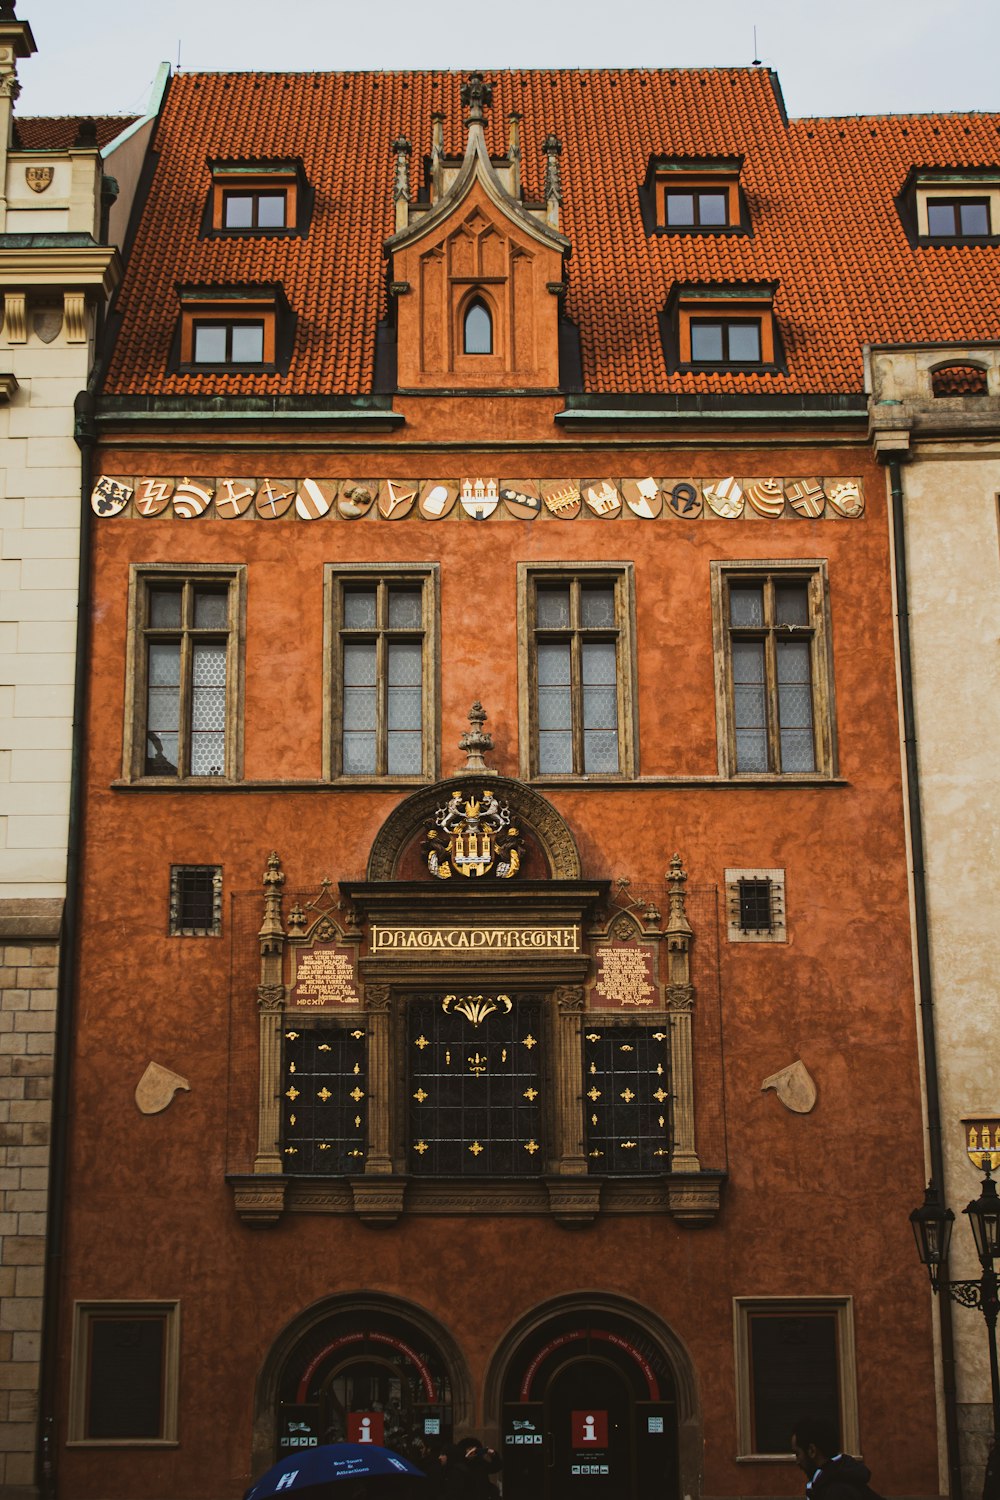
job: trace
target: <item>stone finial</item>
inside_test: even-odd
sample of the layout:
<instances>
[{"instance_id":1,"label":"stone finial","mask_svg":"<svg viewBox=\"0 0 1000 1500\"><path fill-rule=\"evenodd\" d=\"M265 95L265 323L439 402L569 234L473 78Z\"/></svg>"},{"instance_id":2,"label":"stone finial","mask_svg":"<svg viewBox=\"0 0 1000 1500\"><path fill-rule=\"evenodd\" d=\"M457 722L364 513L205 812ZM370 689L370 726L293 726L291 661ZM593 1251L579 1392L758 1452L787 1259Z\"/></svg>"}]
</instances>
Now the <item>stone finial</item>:
<instances>
[{"instance_id":1,"label":"stone finial","mask_svg":"<svg viewBox=\"0 0 1000 1500\"><path fill-rule=\"evenodd\" d=\"M544 191L547 223L557 230L559 226L560 207L562 200L561 179L559 161L562 151L562 142L551 132L542 143L542 151L546 158L545 182Z\"/></svg>"},{"instance_id":2,"label":"stone finial","mask_svg":"<svg viewBox=\"0 0 1000 1500\"><path fill-rule=\"evenodd\" d=\"M408 222L410 193L409 160L412 149L410 143L402 136L393 142L392 149L395 155L395 168L393 188L393 198L395 209L395 228L397 232L407 227Z\"/></svg>"},{"instance_id":3,"label":"stone finial","mask_svg":"<svg viewBox=\"0 0 1000 1500\"><path fill-rule=\"evenodd\" d=\"M263 876L264 902L264 916L259 935L262 955L271 952L278 951L285 934L282 926L281 913L282 889L285 879L281 866L280 858L275 850L268 855L267 867Z\"/></svg>"},{"instance_id":4,"label":"stone finial","mask_svg":"<svg viewBox=\"0 0 1000 1500\"><path fill-rule=\"evenodd\" d=\"M494 768L487 767L483 759L483 752L493 750L493 740L491 735L483 731L483 726L488 716L481 703L477 699L467 715L472 728L461 736L458 747L467 754L467 760L462 772L475 772L479 774L497 774Z\"/></svg>"},{"instance_id":5,"label":"stone finial","mask_svg":"<svg viewBox=\"0 0 1000 1500\"><path fill-rule=\"evenodd\" d=\"M461 88L461 104L469 111L465 123L468 128L475 124L485 124L484 110L492 105L492 85L484 80L481 72L473 72Z\"/></svg>"},{"instance_id":6,"label":"stone finial","mask_svg":"<svg viewBox=\"0 0 1000 1500\"><path fill-rule=\"evenodd\" d=\"M511 168L511 197L520 198L522 190L521 169L522 154L520 140L520 124L522 117L518 112L512 111L508 116L509 127L508 150L508 157Z\"/></svg>"},{"instance_id":7,"label":"stone finial","mask_svg":"<svg viewBox=\"0 0 1000 1500\"><path fill-rule=\"evenodd\" d=\"M685 904L685 888L687 877L680 854L676 852L671 859L667 877L669 896L669 915L666 931L670 946L686 946L692 935L692 930L686 915Z\"/></svg>"}]
</instances>

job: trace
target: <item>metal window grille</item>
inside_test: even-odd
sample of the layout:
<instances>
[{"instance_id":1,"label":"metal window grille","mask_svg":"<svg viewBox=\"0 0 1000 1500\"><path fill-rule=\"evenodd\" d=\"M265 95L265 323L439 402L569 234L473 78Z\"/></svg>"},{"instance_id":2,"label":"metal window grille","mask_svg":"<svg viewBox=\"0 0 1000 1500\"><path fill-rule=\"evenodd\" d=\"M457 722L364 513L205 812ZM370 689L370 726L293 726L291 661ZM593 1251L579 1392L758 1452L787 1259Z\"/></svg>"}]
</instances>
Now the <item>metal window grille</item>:
<instances>
[{"instance_id":1,"label":"metal window grille","mask_svg":"<svg viewBox=\"0 0 1000 1500\"><path fill-rule=\"evenodd\" d=\"M363 1172L366 1151L367 1091L366 1031L358 1026L288 1028L284 1033L282 1097L282 1148L286 1172L295 1174L350 1175Z\"/></svg>"},{"instance_id":2,"label":"metal window grille","mask_svg":"<svg viewBox=\"0 0 1000 1500\"><path fill-rule=\"evenodd\" d=\"M201 935L218 936L221 932L222 887L222 868L215 866L171 866L170 929L171 935Z\"/></svg>"},{"instance_id":3,"label":"metal window grille","mask_svg":"<svg viewBox=\"0 0 1000 1500\"><path fill-rule=\"evenodd\" d=\"M541 1008L539 997L478 996L415 997L407 1007L410 1170L418 1175L477 1176L517 1176L538 1174L545 1169L542 1133Z\"/></svg>"},{"instance_id":4,"label":"metal window grille","mask_svg":"<svg viewBox=\"0 0 1000 1500\"><path fill-rule=\"evenodd\" d=\"M770 879L741 879L738 884L739 904L739 927L745 931L769 931L773 929L772 889Z\"/></svg>"},{"instance_id":5,"label":"metal window grille","mask_svg":"<svg viewBox=\"0 0 1000 1500\"><path fill-rule=\"evenodd\" d=\"M671 1117L666 1030L651 1027L625 1026L594 1028L584 1035L584 1096L588 1163L592 1173L625 1174L667 1172L669 1165Z\"/></svg>"}]
</instances>

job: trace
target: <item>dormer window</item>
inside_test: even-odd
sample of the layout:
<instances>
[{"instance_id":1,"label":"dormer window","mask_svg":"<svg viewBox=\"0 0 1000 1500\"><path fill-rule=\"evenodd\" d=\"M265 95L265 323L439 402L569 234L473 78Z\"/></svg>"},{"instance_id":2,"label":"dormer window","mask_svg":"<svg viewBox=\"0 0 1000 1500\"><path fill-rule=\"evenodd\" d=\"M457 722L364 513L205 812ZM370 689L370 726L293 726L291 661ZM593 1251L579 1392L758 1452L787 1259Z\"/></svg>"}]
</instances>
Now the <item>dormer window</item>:
<instances>
[{"instance_id":1,"label":"dormer window","mask_svg":"<svg viewBox=\"0 0 1000 1500\"><path fill-rule=\"evenodd\" d=\"M679 284L675 286L666 310L666 338L671 368L682 371L725 370L758 370L774 372L780 368L779 345L775 325L773 303L776 283L735 285Z\"/></svg>"},{"instance_id":2,"label":"dormer window","mask_svg":"<svg viewBox=\"0 0 1000 1500\"><path fill-rule=\"evenodd\" d=\"M480 298L476 298L470 304L465 314L464 320L463 353L470 355L489 355L493 353L493 328L491 315L486 305Z\"/></svg>"},{"instance_id":3,"label":"dormer window","mask_svg":"<svg viewBox=\"0 0 1000 1500\"><path fill-rule=\"evenodd\" d=\"M182 306L178 342L178 368L190 372L227 371L267 371L286 367L290 351L293 319L281 287L273 286L180 288Z\"/></svg>"},{"instance_id":4,"label":"dormer window","mask_svg":"<svg viewBox=\"0 0 1000 1500\"><path fill-rule=\"evenodd\" d=\"M945 168L913 168L909 173L897 201L900 212L912 243L947 244L1000 242L1000 167Z\"/></svg>"},{"instance_id":5,"label":"dormer window","mask_svg":"<svg viewBox=\"0 0 1000 1500\"><path fill-rule=\"evenodd\" d=\"M218 235L279 235L305 232L310 198L302 164L299 160L267 162L253 161L211 161L212 187L202 232Z\"/></svg>"},{"instance_id":6,"label":"dormer window","mask_svg":"<svg viewBox=\"0 0 1000 1500\"><path fill-rule=\"evenodd\" d=\"M698 234L745 233L748 227L740 186L740 176L743 158L700 158L682 157L673 159L653 159L649 166L643 192L643 206L649 232Z\"/></svg>"}]
</instances>

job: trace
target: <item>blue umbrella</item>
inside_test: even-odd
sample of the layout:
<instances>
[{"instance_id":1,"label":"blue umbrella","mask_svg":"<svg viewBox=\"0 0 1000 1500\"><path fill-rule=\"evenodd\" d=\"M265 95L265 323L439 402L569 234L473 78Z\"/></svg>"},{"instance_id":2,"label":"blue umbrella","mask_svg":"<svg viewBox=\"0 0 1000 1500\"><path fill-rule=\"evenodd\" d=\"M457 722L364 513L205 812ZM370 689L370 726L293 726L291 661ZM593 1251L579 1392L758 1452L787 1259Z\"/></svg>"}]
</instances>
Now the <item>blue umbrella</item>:
<instances>
[{"instance_id":1,"label":"blue umbrella","mask_svg":"<svg viewBox=\"0 0 1000 1500\"><path fill-rule=\"evenodd\" d=\"M344 1484L346 1489L340 1492L345 1498L356 1491L359 1496L378 1496L383 1494L401 1499L414 1484L426 1484L426 1477L418 1467L391 1450L372 1443L359 1444L342 1442L300 1450L277 1463L246 1491L244 1500L278 1500L287 1495L289 1500L317 1500L328 1492L333 1500L332 1486Z\"/></svg>"}]
</instances>

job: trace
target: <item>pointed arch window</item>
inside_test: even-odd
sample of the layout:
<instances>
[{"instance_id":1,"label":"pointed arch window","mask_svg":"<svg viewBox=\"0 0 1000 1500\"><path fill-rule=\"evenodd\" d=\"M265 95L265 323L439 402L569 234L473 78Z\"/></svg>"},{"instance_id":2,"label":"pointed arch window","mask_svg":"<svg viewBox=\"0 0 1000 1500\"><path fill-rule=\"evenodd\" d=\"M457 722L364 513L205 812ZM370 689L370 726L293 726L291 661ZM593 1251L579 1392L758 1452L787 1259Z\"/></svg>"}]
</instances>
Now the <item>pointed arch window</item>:
<instances>
[{"instance_id":1,"label":"pointed arch window","mask_svg":"<svg viewBox=\"0 0 1000 1500\"><path fill-rule=\"evenodd\" d=\"M487 305L479 296L471 301L465 313L463 323L463 352L468 355L489 355L493 353L493 321Z\"/></svg>"}]
</instances>

